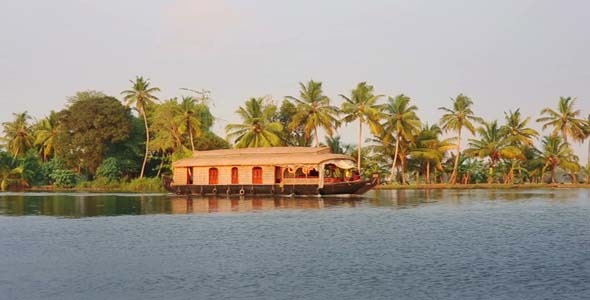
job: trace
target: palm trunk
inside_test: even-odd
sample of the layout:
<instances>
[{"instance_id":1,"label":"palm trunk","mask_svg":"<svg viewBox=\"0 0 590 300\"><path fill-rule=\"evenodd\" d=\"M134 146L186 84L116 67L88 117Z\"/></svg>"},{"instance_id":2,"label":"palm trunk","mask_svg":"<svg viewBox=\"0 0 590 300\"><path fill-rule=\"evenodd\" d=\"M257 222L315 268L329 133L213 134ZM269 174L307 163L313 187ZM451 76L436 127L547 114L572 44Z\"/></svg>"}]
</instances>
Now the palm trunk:
<instances>
[{"instance_id":1,"label":"palm trunk","mask_svg":"<svg viewBox=\"0 0 590 300\"><path fill-rule=\"evenodd\" d=\"M319 138L317 128L316 126L314 130L315 140L315 147L319 147Z\"/></svg>"},{"instance_id":2,"label":"palm trunk","mask_svg":"<svg viewBox=\"0 0 590 300\"><path fill-rule=\"evenodd\" d=\"M158 169L157 176L155 177L160 177L160 176L163 166L165 158L165 153L163 153L162 156L161 162Z\"/></svg>"},{"instance_id":3,"label":"palm trunk","mask_svg":"<svg viewBox=\"0 0 590 300\"><path fill-rule=\"evenodd\" d=\"M192 134L192 129L189 129L189 135L191 142L191 148L194 153L195 150L194 141L193 132Z\"/></svg>"},{"instance_id":4,"label":"palm trunk","mask_svg":"<svg viewBox=\"0 0 590 300\"><path fill-rule=\"evenodd\" d=\"M400 158L401 168L401 173L402 181L402 185L405 185L406 184L405 177L405 161L401 159Z\"/></svg>"},{"instance_id":5,"label":"palm trunk","mask_svg":"<svg viewBox=\"0 0 590 300\"><path fill-rule=\"evenodd\" d=\"M142 109L142 114L144 118L144 122L146 133L146 138L145 153L143 162L140 174L140 179L143 178L146 164L147 164L147 158L149 151L149 140L150 138L148 125L147 121L147 117L145 112L146 111Z\"/></svg>"},{"instance_id":6,"label":"palm trunk","mask_svg":"<svg viewBox=\"0 0 590 300\"><path fill-rule=\"evenodd\" d=\"M511 163L511 167L506 180L505 179L505 184L512 184L514 181L514 163Z\"/></svg>"},{"instance_id":7,"label":"palm trunk","mask_svg":"<svg viewBox=\"0 0 590 300\"><path fill-rule=\"evenodd\" d=\"M359 123L358 142L357 161L357 169L360 175L361 173L361 157L362 139L362 121L363 120L359 119Z\"/></svg>"},{"instance_id":8,"label":"palm trunk","mask_svg":"<svg viewBox=\"0 0 590 300\"><path fill-rule=\"evenodd\" d=\"M391 177L392 183L395 179L395 168L397 161L398 152L399 146L399 136L396 140L396 144L394 154L392 166L391 171Z\"/></svg>"},{"instance_id":9,"label":"palm trunk","mask_svg":"<svg viewBox=\"0 0 590 300\"><path fill-rule=\"evenodd\" d=\"M428 161L426 167L426 184L430 184L430 161Z\"/></svg>"},{"instance_id":10,"label":"palm trunk","mask_svg":"<svg viewBox=\"0 0 590 300\"><path fill-rule=\"evenodd\" d=\"M461 129L459 129L458 134L457 149L457 153L455 159L453 170L451 176L451 177L449 180L449 184L456 184L457 173L459 158L460 154L461 138Z\"/></svg>"}]
</instances>

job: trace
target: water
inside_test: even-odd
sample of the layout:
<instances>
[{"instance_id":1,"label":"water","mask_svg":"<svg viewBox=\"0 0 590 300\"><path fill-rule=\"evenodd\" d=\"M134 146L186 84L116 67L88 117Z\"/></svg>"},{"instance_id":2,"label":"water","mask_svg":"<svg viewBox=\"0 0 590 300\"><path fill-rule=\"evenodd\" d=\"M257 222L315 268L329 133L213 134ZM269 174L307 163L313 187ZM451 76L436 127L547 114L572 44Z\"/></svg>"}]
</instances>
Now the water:
<instances>
[{"instance_id":1,"label":"water","mask_svg":"<svg viewBox=\"0 0 590 300\"><path fill-rule=\"evenodd\" d=\"M161 195L46 194L0 194L0 299L531 299L590 299L590 191L582 189L547 190L391 191L373 192L363 199L222 199L180 198Z\"/></svg>"}]
</instances>

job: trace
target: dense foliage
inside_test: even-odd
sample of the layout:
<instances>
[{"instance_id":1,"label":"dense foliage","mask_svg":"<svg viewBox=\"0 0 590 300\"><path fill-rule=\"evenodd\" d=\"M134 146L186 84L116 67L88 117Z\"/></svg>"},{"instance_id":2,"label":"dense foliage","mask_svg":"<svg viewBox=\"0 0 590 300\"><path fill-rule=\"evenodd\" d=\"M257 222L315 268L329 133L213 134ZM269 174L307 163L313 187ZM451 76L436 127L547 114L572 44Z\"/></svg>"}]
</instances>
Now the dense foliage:
<instances>
[{"instance_id":1,"label":"dense foliage","mask_svg":"<svg viewBox=\"0 0 590 300\"><path fill-rule=\"evenodd\" d=\"M439 108L442 114L438 124L426 124L421 121L418 107L408 95L387 97L374 92L374 87L362 81L351 92L339 95L343 102L339 108L324 94L321 81L299 83L299 96L286 96L278 106L270 97L251 97L235 111L241 120L226 126L227 139L217 136L211 129L216 121L209 108L209 91L184 90L197 93L198 97L184 96L160 101L156 95L161 90L144 77L136 77L129 89L122 92L122 101L97 91L82 91L69 98L64 109L37 120L25 112L15 113L12 121L2 123L2 134L0 148L0 186L1 190L34 186L53 185L61 188L84 187L143 191L161 189L160 177L171 172L171 163L178 159L191 156L193 151L235 147L296 146L328 146L335 152L357 156L358 167L367 177L377 173L386 181L404 183L482 183L573 182L590 181L590 163L583 167L571 147L571 142L582 142L590 138L590 118L581 118L582 111L576 108L576 98L560 97L555 108L541 108L537 119L522 115L519 108L505 112L504 120L484 120L475 113L476 102L462 93L451 99L451 106ZM358 123L357 144L344 144L337 132L341 124ZM531 120L536 120L542 128L551 131L544 137L530 126ZM370 136L363 138L363 126L370 128ZM325 143L320 143L320 130L327 134Z\"/></svg>"}]
</instances>

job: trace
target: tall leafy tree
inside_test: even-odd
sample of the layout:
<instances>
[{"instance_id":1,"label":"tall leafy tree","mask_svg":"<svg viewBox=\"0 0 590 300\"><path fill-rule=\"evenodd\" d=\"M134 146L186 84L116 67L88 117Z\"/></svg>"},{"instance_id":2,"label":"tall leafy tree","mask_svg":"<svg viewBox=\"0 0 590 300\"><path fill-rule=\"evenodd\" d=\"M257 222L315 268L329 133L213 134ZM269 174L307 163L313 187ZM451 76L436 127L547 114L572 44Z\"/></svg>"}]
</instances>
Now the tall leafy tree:
<instances>
[{"instance_id":1,"label":"tall leafy tree","mask_svg":"<svg viewBox=\"0 0 590 300\"><path fill-rule=\"evenodd\" d=\"M550 108L545 108L541 111L541 115L546 115L537 119L537 122L543 122L543 130L549 127L553 127L552 134L555 136L560 134L564 142L568 144L568 139L570 138L576 141L582 141L585 135L584 128L585 120L579 118L581 111L574 109L575 99L570 97L560 97L558 104L558 109L554 110Z\"/></svg>"},{"instance_id":2,"label":"tall leafy tree","mask_svg":"<svg viewBox=\"0 0 590 300\"><path fill-rule=\"evenodd\" d=\"M293 120L293 116L295 116L297 112L297 106L290 101L285 98L282 102L276 117L283 127L282 138L285 142L286 145L292 146L307 147L311 146L311 140L306 138L304 131L302 124L294 128L289 127Z\"/></svg>"},{"instance_id":3,"label":"tall leafy tree","mask_svg":"<svg viewBox=\"0 0 590 300\"><path fill-rule=\"evenodd\" d=\"M490 172L489 181L491 182L497 166L502 159L513 159L520 158L524 159L520 150L518 147L510 145L509 141L503 131L498 124L496 120L489 122L484 122L482 126L477 128L479 139L469 139L469 148L465 150L465 155L482 158L487 158L489 161Z\"/></svg>"},{"instance_id":4,"label":"tall leafy tree","mask_svg":"<svg viewBox=\"0 0 590 300\"><path fill-rule=\"evenodd\" d=\"M360 82L354 90L352 90L350 97L340 94L344 101L341 108L341 113L345 115L342 120L346 123L348 123L359 120L357 151L357 167L360 173L361 163L362 135L364 122L368 124L370 129L373 134L378 135L383 129L380 123L380 119L382 118L382 105L377 104L377 101L384 95L374 95L374 87L364 82Z\"/></svg>"},{"instance_id":5,"label":"tall leafy tree","mask_svg":"<svg viewBox=\"0 0 590 300\"><path fill-rule=\"evenodd\" d=\"M344 154L348 152L351 148L350 145L345 144L341 139L341 136L337 135L338 136L331 137L327 136L325 139L326 143L326 146L329 147L332 153L340 154Z\"/></svg>"},{"instance_id":6,"label":"tall leafy tree","mask_svg":"<svg viewBox=\"0 0 590 300\"><path fill-rule=\"evenodd\" d=\"M542 144L542 149L540 154L540 158L543 162L543 169L542 173L543 175L547 169L551 172L550 179L551 183L555 183L556 170L560 167L566 170L573 171L578 168L577 159L569 145L560 136L554 135L544 137Z\"/></svg>"},{"instance_id":7,"label":"tall leafy tree","mask_svg":"<svg viewBox=\"0 0 590 300\"><path fill-rule=\"evenodd\" d=\"M468 97L460 93L456 98L452 99L452 107L449 108L445 107L439 107L444 113L440 120L440 126L445 132L452 131L457 132L456 154L452 173L448 182L454 185L457 181L457 172L461 150L462 129L466 128L471 134L475 134L475 127L472 122L482 122L483 120L475 115L471 108L473 101Z\"/></svg>"},{"instance_id":8,"label":"tall leafy tree","mask_svg":"<svg viewBox=\"0 0 590 300\"><path fill-rule=\"evenodd\" d=\"M5 137L4 138L7 144L7 149L12 155L14 159L23 154L29 149L33 147L34 143L34 137L29 121L32 119L26 111L22 113L13 113L14 121L1 123L3 124Z\"/></svg>"},{"instance_id":9,"label":"tall leafy tree","mask_svg":"<svg viewBox=\"0 0 590 300\"><path fill-rule=\"evenodd\" d=\"M131 89L122 91L121 94L124 95L124 100L127 106L134 106L141 116L143 116L146 135L145 153L140 174L140 178L143 178L149 152L149 147L150 135L147 118L146 109L159 99L154 94L161 90L157 87L151 87L150 79L145 79L141 76L137 76L135 81L130 80L132 87Z\"/></svg>"},{"instance_id":10,"label":"tall leafy tree","mask_svg":"<svg viewBox=\"0 0 590 300\"><path fill-rule=\"evenodd\" d=\"M256 147L271 147L284 145L282 138L281 140L282 129L282 125L274 120L275 115L277 108L274 104L265 104L265 98L251 98L245 102L245 106L240 106L236 113L239 115L243 122L239 124L228 124L226 127L228 138L234 140L237 148Z\"/></svg>"},{"instance_id":11,"label":"tall leafy tree","mask_svg":"<svg viewBox=\"0 0 590 300\"><path fill-rule=\"evenodd\" d=\"M89 175L93 175L104 158L106 153L113 145L124 141L129 137L131 130L131 110L124 106L116 99L112 97L99 97L97 98L87 98L76 101L67 108L59 113L60 122L55 147L57 156L64 159L70 167L87 170Z\"/></svg>"},{"instance_id":12,"label":"tall leafy tree","mask_svg":"<svg viewBox=\"0 0 590 300\"><path fill-rule=\"evenodd\" d=\"M19 182L22 178L23 168L17 165L17 162L6 152L0 150L0 191L6 191L10 184Z\"/></svg>"},{"instance_id":13,"label":"tall leafy tree","mask_svg":"<svg viewBox=\"0 0 590 300\"><path fill-rule=\"evenodd\" d=\"M35 126L35 145L39 148L39 152L45 162L53 155L55 148L55 144L59 122L58 114L54 111L51 111L49 115L45 118L39 121Z\"/></svg>"},{"instance_id":14,"label":"tall leafy tree","mask_svg":"<svg viewBox=\"0 0 590 300\"><path fill-rule=\"evenodd\" d=\"M395 139L395 148L390 175L393 181L395 174L395 169L398 158L401 143L414 141L414 135L418 133L421 127L421 123L416 113L418 109L416 105L410 105L411 98L402 94L401 94L393 98L389 97L388 101L384 107L385 119L383 126L385 132L390 132ZM402 183L406 182L402 174Z\"/></svg>"},{"instance_id":15,"label":"tall leafy tree","mask_svg":"<svg viewBox=\"0 0 590 300\"><path fill-rule=\"evenodd\" d=\"M431 169L431 165L435 165L436 169L442 170L442 160L446 151L456 148L450 139L441 140L440 138L442 131L438 125L431 125L425 124L416 137L416 141L409 154L415 159L424 163L425 165L425 179L427 184L431 183L430 177Z\"/></svg>"},{"instance_id":16,"label":"tall leafy tree","mask_svg":"<svg viewBox=\"0 0 590 300\"><path fill-rule=\"evenodd\" d=\"M323 94L322 83L311 80L306 84L299 83L300 87L299 98L288 96L286 98L294 101L297 107L297 111L289 125L290 129L295 129L302 125L306 139L309 139L313 133L315 140L315 147L319 146L318 128L323 128L329 136L333 135L336 129L341 124L337 118L339 111L337 107L330 105L330 99Z\"/></svg>"},{"instance_id":17,"label":"tall leafy tree","mask_svg":"<svg viewBox=\"0 0 590 300\"><path fill-rule=\"evenodd\" d=\"M516 109L514 112L510 110L508 113L504 113L505 120L505 124L501 128L502 133L510 144L516 146L533 146L533 140L538 137L539 133L535 129L527 127L530 120L530 116L523 119L519 109Z\"/></svg>"},{"instance_id":18,"label":"tall leafy tree","mask_svg":"<svg viewBox=\"0 0 590 300\"><path fill-rule=\"evenodd\" d=\"M191 97L183 97L181 102L179 106L180 110L180 114L174 118L174 121L178 123L178 128L181 133L188 134L191 148L192 151L195 151L195 144L194 140L195 136L199 137L202 133L201 126L201 121L199 117L199 111L195 99Z\"/></svg>"}]
</instances>

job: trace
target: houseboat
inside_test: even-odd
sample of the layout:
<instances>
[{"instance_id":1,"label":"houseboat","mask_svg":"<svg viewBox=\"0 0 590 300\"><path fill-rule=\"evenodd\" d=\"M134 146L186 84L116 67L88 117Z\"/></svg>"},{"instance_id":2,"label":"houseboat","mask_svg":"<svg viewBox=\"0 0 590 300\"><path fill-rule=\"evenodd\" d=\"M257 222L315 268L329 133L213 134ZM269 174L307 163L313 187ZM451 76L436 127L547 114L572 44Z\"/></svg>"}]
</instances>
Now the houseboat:
<instances>
[{"instance_id":1,"label":"houseboat","mask_svg":"<svg viewBox=\"0 0 590 300\"><path fill-rule=\"evenodd\" d=\"M308 147L269 147L263 148L228 149L204 151L195 151L192 157L179 160L173 163L173 173L172 178L166 178L164 182L165 188L170 192L183 195L336 195L359 195L365 193L377 184L378 178L368 180L361 178L357 170L355 161L350 157L346 155L331 153L329 148L325 147L312 148Z\"/></svg>"}]
</instances>

